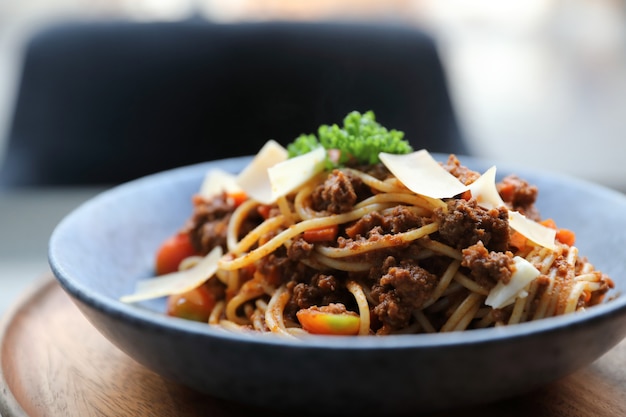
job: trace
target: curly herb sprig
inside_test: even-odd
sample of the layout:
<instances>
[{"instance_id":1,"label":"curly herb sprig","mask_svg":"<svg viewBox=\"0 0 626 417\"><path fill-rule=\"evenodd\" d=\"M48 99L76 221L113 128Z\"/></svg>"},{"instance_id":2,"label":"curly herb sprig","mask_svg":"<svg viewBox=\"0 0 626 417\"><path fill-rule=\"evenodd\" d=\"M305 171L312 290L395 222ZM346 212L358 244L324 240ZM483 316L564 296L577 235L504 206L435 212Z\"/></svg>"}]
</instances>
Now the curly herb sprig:
<instances>
[{"instance_id":1,"label":"curly herb sprig","mask_svg":"<svg viewBox=\"0 0 626 417\"><path fill-rule=\"evenodd\" d=\"M368 111L362 114L357 111L352 111L343 119L343 128L336 124L330 125L323 125L319 127L317 137L313 134L302 134L286 147L290 158L307 153L322 145L327 151L326 168L331 169L352 163L363 164L375 164L380 162L378 155L382 152L397 154L405 154L413 151L412 146L404 139L404 133L394 129L388 130L377 122L373 111Z\"/></svg>"}]
</instances>

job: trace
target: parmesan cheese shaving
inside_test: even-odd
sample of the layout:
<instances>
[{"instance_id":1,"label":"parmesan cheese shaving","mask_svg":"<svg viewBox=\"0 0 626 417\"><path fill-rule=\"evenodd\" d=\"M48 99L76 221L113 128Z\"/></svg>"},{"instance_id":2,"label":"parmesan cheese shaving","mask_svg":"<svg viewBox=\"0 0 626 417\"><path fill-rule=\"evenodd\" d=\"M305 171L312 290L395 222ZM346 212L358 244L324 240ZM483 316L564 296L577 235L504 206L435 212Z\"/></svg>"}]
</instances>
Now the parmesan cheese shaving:
<instances>
[{"instance_id":1,"label":"parmesan cheese shaving","mask_svg":"<svg viewBox=\"0 0 626 417\"><path fill-rule=\"evenodd\" d=\"M384 153L380 153L379 157L383 163L407 188L418 194L433 198L449 198L469 190L480 206L489 209L506 206L499 194L496 185L496 167L492 166L472 184L466 186L444 168L425 149L413 153L399 155ZM509 211L509 223L512 228L537 244L552 250L555 250L555 231L529 219L517 212Z\"/></svg>"},{"instance_id":2,"label":"parmesan cheese shaving","mask_svg":"<svg viewBox=\"0 0 626 417\"><path fill-rule=\"evenodd\" d=\"M208 171L201 185L199 192L200 195L205 198L210 198L223 192L233 193L241 191L241 187L237 184L237 176L233 174L220 169L215 168Z\"/></svg>"},{"instance_id":3,"label":"parmesan cheese shaving","mask_svg":"<svg viewBox=\"0 0 626 417\"><path fill-rule=\"evenodd\" d=\"M498 192L496 185L496 167L492 166L476 180L468 186L472 194L472 197L476 199L478 204L483 207L489 209L505 206L505 204Z\"/></svg>"},{"instance_id":4,"label":"parmesan cheese shaving","mask_svg":"<svg viewBox=\"0 0 626 417\"><path fill-rule=\"evenodd\" d=\"M324 163L326 155L326 151L323 147L319 147L314 150L302 155L288 159L273 166L268 169L268 175L271 186L272 202L287 194L302 185L324 169Z\"/></svg>"},{"instance_id":5,"label":"parmesan cheese shaving","mask_svg":"<svg viewBox=\"0 0 626 417\"><path fill-rule=\"evenodd\" d=\"M191 290L201 285L215 274L218 268L218 262L222 255L222 249L218 246L202 259L194 266L188 269L175 272L137 282L135 291L133 294L122 296L119 301L129 303L183 293Z\"/></svg>"},{"instance_id":6,"label":"parmesan cheese shaving","mask_svg":"<svg viewBox=\"0 0 626 417\"><path fill-rule=\"evenodd\" d=\"M269 178L268 169L273 166L288 159L288 151L275 141L271 140L265 144L247 167L241 172L237 178L237 183L249 196L263 204L268 204L274 201L271 182Z\"/></svg>"},{"instance_id":7,"label":"parmesan cheese shaving","mask_svg":"<svg viewBox=\"0 0 626 417\"><path fill-rule=\"evenodd\" d=\"M509 210L509 226L530 240L539 245L552 250L556 249L555 242L555 237L556 231L527 218L519 212ZM496 185L496 168L494 165L469 186L472 193L472 197L476 199L479 205L488 209L496 208L506 206L498 192Z\"/></svg>"},{"instance_id":8,"label":"parmesan cheese shaving","mask_svg":"<svg viewBox=\"0 0 626 417\"><path fill-rule=\"evenodd\" d=\"M382 162L407 188L416 193L427 197L436 198L449 198L464 192L468 190L468 186L465 185L441 166L425 149L407 154L399 154L380 153L379 157Z\"/></svg>"},{"instance_id":9,"label":"parmesan cheese shaving","mask_svg":"<svg viewBox=\"0 0 626 417\"><path fill-rule=\"evenodd\" d=\"M484 303L493 308L502 308L513 303L516 298L528 296L525 290L527 285L540 275L540 271L535 268L532 264L523 258L516 256L514 259L515 270L511 277L510 281L506 284L500 281L490 291Z\"/></svg>"},{"instance_id":10,"label":"parmesan cheese shaving","mask_svg":"<svg viewBox=\"0 0 626 417\"><path fill-rule=\"evenodd\" d=\"M523 235L530 240L539 245L547 248L551 250L555 250L556 246L555 242L556 230L552 229L525 217L521 213L514 211L509 211L509 225L515 230Z\"/></svg>"}]
</instances>

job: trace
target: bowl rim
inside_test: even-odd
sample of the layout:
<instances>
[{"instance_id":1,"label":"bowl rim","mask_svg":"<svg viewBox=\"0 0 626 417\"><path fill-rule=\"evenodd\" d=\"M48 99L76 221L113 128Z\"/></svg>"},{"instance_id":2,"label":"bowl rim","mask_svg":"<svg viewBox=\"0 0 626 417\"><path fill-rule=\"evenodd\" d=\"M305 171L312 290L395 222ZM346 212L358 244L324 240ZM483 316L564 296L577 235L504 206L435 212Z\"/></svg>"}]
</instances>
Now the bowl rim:
<instances>
[{"instance_id":1,"label":"bowl rim","mask_svg":"<svg viewBox=\"0 0 626 417\"><path fill-rule=\"evenodd\" d=\"M255 344L265 344L303 349L361 350L384 349L424 349L496 343L503 340L520 339L531 335L564 331L571 328L613 318L626 313L626 299L617 288L605 302L580 312L506 326L455 332L430 334L412 334L377 336L310 336L295 340L270 334L235 332L197 322L171 317L94 292L70 275L59 259L59 241L74 219L100 202L118 194L131 192L137 187L149 185L165 177L194 175L198 172L213 165L222 164L236 168L253 157L245 156L203 162L179 167L144 176L107 189L83 203L70 212L57 224L50 237L48 249L48 263L56 279L75 302L82 303L107 315L133 325L144 326L157 330L167 330L182 336L218 338ZM584 187L590 187L595 191L626 200L626 195L593 182L546 170L523 168L514 164L502 163L507 171L519 173L532 172L536 175L547 175L552 179L563 181ZM465 161L486 165L488 160L464 155L458 157L465 165ZM438 159L449 155L433 153Z\"/></svg>"}]
</instances>

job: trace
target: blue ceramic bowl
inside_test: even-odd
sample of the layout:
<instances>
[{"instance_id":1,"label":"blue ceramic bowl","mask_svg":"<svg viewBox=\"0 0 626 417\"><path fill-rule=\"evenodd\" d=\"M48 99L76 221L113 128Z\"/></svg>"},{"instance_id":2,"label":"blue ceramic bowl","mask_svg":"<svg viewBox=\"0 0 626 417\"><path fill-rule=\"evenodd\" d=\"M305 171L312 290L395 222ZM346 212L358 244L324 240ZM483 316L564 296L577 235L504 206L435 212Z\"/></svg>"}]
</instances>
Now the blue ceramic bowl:
<instances>
[{"instance_id":1,"label":"blue ceramic bowl","mask_svg":"<svg viewBox=\"0 0 626 417\"><path fill-rule=\"evenodd\" d=\"M233 172L240 170L249 159L236 158L185 167L142 178L109 190L77 208L58 225L50 239L49 258L52 269L59 282L94 326L107 338L132 358L166 378L220 398L301 414L303 410L325 414L379 414L428 412L494 401L528 392L589 364L618 343L626 334L626 298L621 297L581 313L507 327L444 334L377 337L322 337L296 342L266 336L235 334L202 324L164 316L163 299L132 306L119 302L118 298L133 291L135 281L153 276L153 256L160 242L179 228L191 213L191 196L198 190L205 172L213 166ZM617 290L626 288L626 196L610 190L566 177L528 171L515 167L498 166L499 174L516 173L540 187L538 206L544 217L553 217L561 227L575 229L581 254L614 279ZM471 158L460 158L465 165L481 170L491 165Z\"/></svg>"}]
</instances>

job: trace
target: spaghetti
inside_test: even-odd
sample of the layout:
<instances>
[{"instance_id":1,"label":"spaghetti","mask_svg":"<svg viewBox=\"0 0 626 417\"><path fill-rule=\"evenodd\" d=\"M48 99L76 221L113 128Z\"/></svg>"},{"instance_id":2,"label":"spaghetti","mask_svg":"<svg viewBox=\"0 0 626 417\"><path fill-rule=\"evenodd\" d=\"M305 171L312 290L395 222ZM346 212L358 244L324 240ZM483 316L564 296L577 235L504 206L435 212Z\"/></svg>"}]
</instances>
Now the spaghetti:
<instances>
[{"instance_id":1,"label":"spaghetti","mask_svg":"<svg viewBox=\"0 0 626 417\"><path fill-rule=\"evenodd\" d=\"M236 201L227 191L212 197L194 197L194 213L182 231L189 236L197 255L205 255L219 245L226 254L218 261L217 272L202 285L214 299L207 313L206 323L237 331L273 332L289 338L309 333L352 335L377 335L457 331L519 323L578 311L601 302L614 283L579 254L572 240L561 240L557 230L554 247L548 248L537 244L511 227L507 213L514 209L540 224L540 218L535 207L536 188L512 175L496 185L505 207L482 207L470 191L448 198L433 198L413 192L381 164L324 171L272 203L262 203L251 198ZM537 272L505 301L489 303L497 289L519 285L516 274L525 267ZM463 166L452 154L443 167L458 179L470 185L480 175Z\"/></svg>"}]
</instances>

